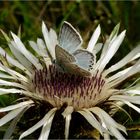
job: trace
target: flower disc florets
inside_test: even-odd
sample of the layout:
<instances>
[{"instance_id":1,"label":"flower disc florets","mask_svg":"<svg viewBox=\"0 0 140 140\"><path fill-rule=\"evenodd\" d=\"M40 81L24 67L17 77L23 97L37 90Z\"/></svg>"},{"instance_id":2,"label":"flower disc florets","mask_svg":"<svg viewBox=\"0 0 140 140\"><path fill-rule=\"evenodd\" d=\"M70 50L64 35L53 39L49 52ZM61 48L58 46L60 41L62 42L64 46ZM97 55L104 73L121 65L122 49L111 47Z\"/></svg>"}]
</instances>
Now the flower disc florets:
<instances>
[{"instance_id":1,"label":"flower disc florets","mask_svg":"<svg viewBox=\"0 0 140 140\"><path fill-rule=\"evenodd\" d=\"M32 89L36 91L32 92L34 93L41 98L43 98L41 99L47 101L50 103L55 107L60 107L65 103L70 106L72 106L76 109L87 108L91 107L98 103L98 102L100 99L103 89L104 91L105 80L102 76L101 74L98 74L98 70L95 75L91 77L85 77L74 75L67 73L60 72L52 65L51 65L47 68L42 69L44 70L36 70L33 78L32 85Z\"/></svg>"}]
</instances>

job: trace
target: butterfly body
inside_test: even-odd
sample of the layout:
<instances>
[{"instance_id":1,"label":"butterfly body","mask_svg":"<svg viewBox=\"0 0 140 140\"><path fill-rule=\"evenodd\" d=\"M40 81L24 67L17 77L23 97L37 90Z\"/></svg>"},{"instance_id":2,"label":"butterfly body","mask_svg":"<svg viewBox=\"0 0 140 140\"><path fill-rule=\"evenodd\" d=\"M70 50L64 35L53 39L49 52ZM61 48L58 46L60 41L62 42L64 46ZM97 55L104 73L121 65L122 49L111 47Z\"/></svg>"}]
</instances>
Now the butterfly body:
<instances>
[{"instance_id":1,"label":"butterfly body","mask_svg":"<svg viewBox=\"0 0 140 140\"><path fill-rule=\"evenodd\" d=\"M94 58L93 54L83 49L78 49L80 48L82 43L82 39L78 32L69 24L70 23L65 22L64 23L62 26L59 36L59 45L56 45L55 49L56 61L56 65L58 65L62 70L63 71L72 74L83 76L91 76L91 75L90 71L94 63Z\"/></svg>"},{"instance_id":2,"label":"butterfly body","mask_svg":"<svg viewBox=\"0 0 140 140\"><path fill-rule=\"evenodd\" d=\"M55 51L57 52L56 55L56 64L61 67L64 72L66 72L77 75L84 76L89 76L92 74L87 70L85 70L85 69L78 66L76 58L75 59L74 55L71 54L66 51L62 48L58 46L56 46Z\"/></svg>"}]
</instances>

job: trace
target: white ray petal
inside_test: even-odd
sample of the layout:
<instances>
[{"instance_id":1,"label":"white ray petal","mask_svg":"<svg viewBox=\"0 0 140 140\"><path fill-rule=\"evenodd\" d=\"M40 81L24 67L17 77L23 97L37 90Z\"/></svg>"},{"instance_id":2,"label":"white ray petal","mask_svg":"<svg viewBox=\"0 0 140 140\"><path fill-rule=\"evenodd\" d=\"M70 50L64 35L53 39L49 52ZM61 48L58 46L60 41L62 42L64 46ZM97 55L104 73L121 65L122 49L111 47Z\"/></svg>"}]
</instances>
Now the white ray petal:
<instances>
[{"instance_id":1,"label":"white ray petal","mask_svg":"<svg viewBox=\"0 0 140 140\"><path fill-rule=\"evenodd\" d=\"M17 104L8 106L6 107L0 108L0 112L4 112L12 110L23 107L24 106L26 106L32 104L34 102L31 100L27 101L25 101Z\"/></svg>"},{"instance_id":2,"label":"white ray petal","mask_svg":"<svg viewBox=\"0 0 140 140\"><path fill-rule=\"evenodd\" d=\"M18 38L15 34L11 32L13 38L17 46L17 48L30 62L38 69L42 69L42 65L40 64L38 59L30 52L26 49L24 45L21 41L20 38Z\"/></svg>"},{"instance_id":3,"label":"white ray petal","mask_svg":"<svg viewBox=\"0 0 140 140\"><path fill-rule=\"evenodd\" d=\"M131 61L132 61L140 57L140 52L138 53L133 57Z\"/></svg>"},{"instance_id":4,"label":"white ray petal","mask_svg":"<svg viewBox=\"0 0 140 140\"><path fill-rule=\"evenodd\" d=\"M38 47L37 43L36 43L33 41L29 41L29 43L32 49L40 56L41 56L40 53L40 49Z\"/></svg>"},{"instance_id":5,"label":"white ray petal","mask_svg":"<svg viewBox=\"0 0 140 140\"><path fill-rule=\"evenodd\" d=\"M101 55L101 58L106 55L107 50L108 50L110 45L117 37L118 31L119 33L120 23L116 25L111 33L109 37L106 41L103 48Z\"/></svg>"},{"instance_id":6,"label":"white ray petal","mask_svg":"<svg viewBox=\"0 0 140 140\"><path fill-rule=\"evenodd\" d=\"M4 57L5 57L8 62L13 65L17 67L23 71L27 73L25 74L31 75L31 73L29 73L29 71L21 64L16 60L10 56L9 55L8 53L4 51L5 50L0 47L0 54Z\"/></svg>"},{"instance_id":7,"label":"white ray petal","mask_svg":"<svg viewBox=\"0 0 140 140\"><path fill-rule=\"evenodd\" d=\"M14 41L10 41L12 42L8 44L10 49L13 54L22 65L27 69L28 69L28 71L32 72L32 65L30 61L28 61L28 59L24 56L23 55L17 48L17 46Z\"/></svg>"},{"instance_id":8,"label":"white ray petal","mask_svg":"<svg viewBox=\"0 0 140 140\"><path fill-rule=\"evenodd\" d=\"M21 94L23 94L29 97L31 97L35 99L40 100L38 99L42 100L42 96L40 96L40 95L35 93L35 91L33 92L34 91L30 91L27 89L25 90L21 90Z\"/></svg>"},{"instance_id":9,"label":"white ray petal","mask_svg":"<svg viewBox=\"0 0 140 140\"><path fill-rule=\"evenodd\" d=\"M21 118L24 114L31 106L29 106L25 108L14 118L13 119L10 123L5 133L4 134L3 139L10 139L12 135L15 131L17 124L20 120Z\"/></svg>"},{"instance_id":10,"label":"white ray petal","mask_svg":"<svg viewBox=\"0 0 140 140\"><path fill-rule=\"evenodd\" d=\"M71 118L71 115L74 110L75 109L71 106L67 106L67 107L62 114L66 121L65 122L65 139L67 140L69 135L69 130Z\"/></svg>"},{"instance_id":11,"label":"white ray petal","mask_svg":"<svg viewBox=\"0 0 140 140\"><path fill-rule=\"evenodd\" d=\"M103 110L98 107L92 107L94 108L90 108L89 110L96 114L98 117L99 115L99 117L102 121L103 122L104 122L107 128L110 129L110 125L111 126L118 129L122 131L126 134L128 134L126 132L126 128L113 120L109 115L110 114L108 114Z\"/></svg>"},{"instance_id":12,"label":"white ray petal","mask_svg":"<svg viewBox=\"0 0 140 140\"><path fill-rule=\"evenodd\" d=\"M1 29L0 30L1 32L8 43L9 43L11 39L10 39L6 33Z\"/></svg>"},{"instance_id":13,"label":"white ray petal","mask_svg":"<svg viewBox=\"0 0 140 140\"><path fill-rule=\"evenodd\" d=\"M13 88L7 89L8 88L4 89L6 88L0 88L0 95L2 95L12 93L23 93L23 91L18 89Z\"/></svg>"},{"instance_id":14,"label":"white ray petal","mask_svg":"<svg viewBox=\"0 0 140 140\"><path fill-rule=\"evenodd\" d=\"M41 54L42 54L43 57L48 57L48 55L46 47L44 41L42 39L38 38L37 40L37 44Z\"/></svg>"},{"instance_id":15,"label":"white ray petal","mask_svg":"<svg viewBox=\"0 0 140 140\"><path fill-rule=\"evenodd\" d=\"M136 62L136 64L131 67L125 74L120 77L119 77L116 79L110 82L110 87L116 86L117 84L122 82L123 81L127 78L135 74L140 71L140 60Z\"/></svg>"},{"instance_id":16,"label":"white ray petal","mask_svg":"<svg viewBox=\"0 0 140 140\"><path fill-rule=\"evenodd\" d=\"M127 31L123 31L110 45L108 48L107 52L106 53L103 57L102 60L101 60L98 68L101 73L105 67L116 52L120 46L125 36L125 32Z\"/></svg>"},{"instance_id":17,"label":"white ray petal","mask_svg":"<svg viewBox=\"0 0 140 140\"><path fill-rule=\"evenodd\" d=\"M9 74L17 79L19 79L21 81L28 82L28 79L27 78L16 71L13 70L5 66L0 63L0 67L2 71L3 70Z\"/></svg>"},{"instance_id":18,"label":"white ray petal","mask_svg":"<svg viewBox=\"0 0 140 140\"><path fill-rule=\"evenodd\" d=\"M87 50L91 52L92 52L98 39L100 35L101 31L100 25L98 25L93 34L88 44Z\"/></svg>"},{"instance_id":19,"label":"white ray petal","mask_svg":"<svg viewBox=\"0 0 140 140\"><path fill-rule=\"evenodd\" d=\"M139 52L135 55L134 56L131 60L132 61L140 57L140 51L137 51ZM138 48L140 47L140 44L139 44L135 47Z\"/></svg>"},{"instance_id":20,"label":"white ray petal","mask_svg":"<svg viewBox=\"0 0 140 140\"><path fill-rule=\"evenodd\" d=\"M0 126L4 125L5 124L17 116L26 106L19 108L14 110L10 112L2 118L0 120Z\"/></svg>"},{"instance_id":21,"label":"white ray petal","mask_svg":"<svg viewBox=\"0 0 140 140\"><path fill-rule=\"evenodd\" d=\"M111 132L113 135L114 136L119 140L126 140L123 136L116 128L112 127L111 126L110 124L110 128L109 128Z\"/></svg>"},{"instance_id":22,"label":"white ray petal","mask_svg":"<svg viewBox=\"0 0 140 140\"><path fill-rule=\"evenodd\" d=\"M116 38L119 31L120 25L120 23L118 23L114 28L110 35L108 40L111 41L112 41Z\"/></svg>"},{"instance_id":23,"label":"white ray petal","mask_svg":"<svg viewBox=\"0 0 140 140\"><path fill-rule=\"evenodd\" d=\"M52 46L49 34L49 32L44 22L42 22L42 31L46 45L47 45L48 52L52 60L55 59L55 48Z\"/></svg>"},{"instance_id":24,"label":"white ray petal","mask_svg":"<svg viewBox=\"0 0 140 140\"><path fill-rule=\"evenodd\" d=\"M110 137L109 133L106 132L103 134L104 140L111 140Z\"/></svg>"},{"instance_id":25,"label":"white ray petal","mask_svg":"<svg viewBox=\"0 0 140 140\"><path fill-rule=\"evenodd\" d=\"M52 123L55 113L54 111L53 114L51 114L49 118L48 117L48 121L47 119L46 122L43 126L39 139L40 140L47 140L48 139L51 128Z\"/></svg>"},{"instance_id":26,"label":"white ray petal","mask_svg":"<svg viewBox=\"0 0 140 140\"><path fill-rule=\"evenodd\" d=\"M37 42L36 44L34 41L29 41L29 43L33 50L40 56L44 58L44 57L48 57L48 56L47 52L46 47L43 40L39 38L38 37Z\"/></svg>"},{"instance_id":27,"label":"white ray petal","mask_svg":"<svg viewBox=\"0 0 140 140\"><path fill-rule=\"evenodd\" d=\"M44 60L44 62L46 65L47 66L52 64L51 60L48 54L46 46L43 40L38 38L37 40L37 44L40 52L40 56L42 56Z\"/></svg>"},{"instance_id":28,"label":"white ray petal","mask_svg":"<svg viewBox=\"0 0 140 140\"><path fill-rule=\"evenodd\" d=\"M100 58L99 59L94 67L95 70L97 70L100 65L100 64L106 55L108 50L110 46L113 41L112 40L110 41L109 39L107 40L106 41L102 48L103 48L101 54ZM114 40L118 37L116 36L115 35L116 38Z\"/></svg>"},{"instance_id":29,"label":"white ray petal","mask_svg":"<svg viewBox=\"0 0 140 140\"><path fill-rule=\"evenodd\" d=\"M140 90L129 90L124 93L130 94L133 95L131 94L136 94L140 95Z\"/></svg>"},{"instance_id":30,"label":"white ray petal","mask_svg":"<svg viewBox=\"0 0 140 140\"><path fill-rule=\"evenodd\" d=\"M37 42L36 44L34 41L29 41L30 46L36 51L36 53L44 59L44 63L47 65L48 64L46 60L47 59L49 58L46 48L46 47L43 40L39 38L38 37Z\"/></svg>"},{"instance_id":31,"label":"white ray petal","mask_svg":"<svg viewBox=\"0 0 140 140\"><path fill-rule=\"evenodd\" d=\"M95 53L96 54L102 49L103 45L103 43L97 43L94 48L92 52L94 54Z\"/></svg>"},{"instance_id":32,"label":"white ray petal","mask_svg":"<svg viewBox=\"0 0 140 140\"><path fill-rule=\"evenodd\" d=\"M42 119L37 123L33 126L21 134L19 140L20 140L25 137L29 135L39 128L44 125L49 118L57 109L55 108L51 109L43 118L44 119Z\"/></svg>"},{"instance_id":33,"label":"white ray petal","mask_svg":"<svg viewBox=\"0 0 140 140\"><path fill-rule=\"evenodd\" d=\"M139 108L131 103L127 101L124 101L124 103L128 105L130 107L137 111L139 114L140 112L140 108Z\"/></svg>"},{"instance_id":34,"label":"white ray petal","mask_svg":"<svg viewBox=\"0 0 140 140\"><path fill-rule=\"evenodd\" d=\"M27 87L21 84L14 82L10 82L0 79L0 85L9 86L19 87L19 88L27 90Z\"/></svg>"},{"instance_id":35,"label":"white ray petal","mask_svg":"<svg viewBox=\"0 0 140 140\"><path fill-rule=\"evenodd\" d=\"M13 79L15 78L11 76L3 73L0 73L0 78L9 79Z\"/></svg>"},{"instance_id":36,"label":"white ray petal","mask_svg":"<svg viewBox=\"0 0 140 140\"><path fill-rule=\"evenodd\" d=\"M55 31L51 28L49 32L50 39L51 41L52 47L54 47L58 44L57 35Z\"/></svg>"},{"instance_id":37,"label":"white ray petal","mask_svg":"<svg viewBox=\"0 0 140 140\"><path fill-rule=\"evenodd\" d=\"M135 104L140 104L140 96L134 96L120 95L114 95L110 97L109 100L116 100L123 101L127 101L131 102Z\"/></svg>"},{"instance_id":38,"label":"white ray petal","mask_svg":"<svg viewBox=\"0 0 140 140\"><path fill-rule=\"evenodd\" d=\"M126 56L120 61L114 65L109 68L109 69L104 72L107 74L108 74L121 68L133 60L134 60L139 57L135 57L140 51L140 45L139 45L135 48Z\"/></svg>"},{"instance_id":39,"label":"white ray petal","mask_svg":"<svg viewBox=\"0 0 140 140\"><path fill-rule=\"evenodd\" d=\"M117 79L127 73L132 67L130 67L128 68L123 70L118 72L118 73L115 74L110 77L109 76L106 80L106 82L110 83L108 82L112 82L112 81ZM106 76L106 71L105 73L103 72Z\"/></svg>"},{"instance_id":40,"label":"white ray petal","mask_svg":"<svg viewBox=\"0 0 140 140\"><path fill-rule=\"evenodd\" d=\"M111 42L108 41L110 40L106 40L105 45L104 43L103 47L100 58L98 61L99 65L100 63L100 62L106 54L108 50L111 43Z\"/></svg>"},{"instance_id":41,"label":"white ray petal","mask_svg":"<svg viewBox=\"0 0 140 140\"><path fill-rule=\"evenodd\" d=\"M78 111L88 122L102 134L103 134L103 129L99 122L98 120L97 122L97 120L91 112L87 109L82 109L84 110Z\"/></svg>"}]
</instances>

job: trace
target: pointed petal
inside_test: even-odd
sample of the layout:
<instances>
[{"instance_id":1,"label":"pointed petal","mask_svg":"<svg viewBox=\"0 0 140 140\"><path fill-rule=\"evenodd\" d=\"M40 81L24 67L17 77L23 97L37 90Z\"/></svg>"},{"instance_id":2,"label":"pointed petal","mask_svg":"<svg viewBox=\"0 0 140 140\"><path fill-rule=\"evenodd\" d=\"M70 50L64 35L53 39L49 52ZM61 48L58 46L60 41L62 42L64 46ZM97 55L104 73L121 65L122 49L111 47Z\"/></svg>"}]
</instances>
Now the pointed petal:
<instances>
[{"instance_id":1,"label":"pointed petal","mask_svg":"<svg viewBox=\"0 0 140 140\"><path fill-rule=\"evenodd\" d=\"M47 66L52 64L51 60L48 54L44 41L41 39L37 39L37 44L39 48L41 56L43 57L44 61L44 62L46 65Z\"/></svg>"},{"instance_id":2,"label":"pointed petal","mask_svg":"<svg viewBox=\"0 0 140 140\"><path fill-rule=\"evenodd\" d=\"M9 44L9 47L13 55L16 57L17 61L21 63L28 71L32 72L32 66L31 62L29 62L27 58L26 59L24 55L23 57L23 54L18 50L16 46L17 46L14 41L10 41L12 42Z\"/></svg>"},{"instance_id":3,"label":"pointed petal","mask_svg":"<svg viewBox=\"0 0 140 140\"><path fill-rule=\"evenodd\" d=\"M108 81L108 83L113 81L119 78L128 72L132 67L130 67L125 69L121 71L119 71L119 72L115 74L110 77L109 76L106 80L107 83ZM105 73L103 71L103 75L104 74L106 75L106 71Z\"/></svg>"},{"instance_id":4,"label":"pointed petal","mask_svg":"<svg viewBox=\"0 0 140 140\"><path fill-rule=\"evenodd\" d=\"M108 74L121 68L133 60L136 60L134 59L139 58L137 57L139 56L135 57L140 51L140 45L139 45L135 48L126 56L120 61L114 65L112 66L107 70L106 71L105 73Z\"/></svg>"},{"instance_id":5,"label":"pointed petal","mask_svg":"<svg viewBox=\"0 0 140 140\"><path fill-rule=\"evenodd\" d=\"M110 97L109 100L115 100L124 101L122 102L127 101L134 103L135 104L140 104L140 96L134 96L120 95L114 95Z\"/></svg>"},{"instance_id":6,"label":"pointed petal","mask_svg":"<svg viewBox=\"0 0 140 140\"><path fill-rule=\"evenodd\" d=\"M12 120L12 123L11 121L10 125L6 131L4 135L3 139L10 139L10 138L14 132L16 128L17 124L23 115L27 110L28 108L29 110L29 106L25 108Z\"/></svg>"},{"instance_id":7,"label":"pointed petal","mask_svg":"<svg viewBox=\"0 0 140 140\"><path fill-rule=\"evenodd\" d=\"M37 40L37 44L41 54L42 54L43 57L49 57L47 52L45 44L43 40L38 38Z\"/></svg>"},{"instance_id":8,"label":"pointed petal","mask_svg":"<svg viewBox=\"0 0 140 140\"><path fill-rule=\"evenodd\" d=\"M13 79L15 78L11 76L3 73L0 73L0 78L9 79Z\"/></svg>"},{"instance_id":9,"label":"pointed petal","mask_svg":"<svg viewBox=\"0 0 140 140\"><path fill-rule=\"evenodd\" d=\"M103 134L102 126L100 124L91 112L86 109L82 109L84 110L78 111L88 122L102 134Z\"/></svg>"},{"instance_id":10,"label":"pointed petal","mask_svg":"<svg viewBox=\"0 0 140 140\"><path fill-rule=\"evenodd\" d=\"M43 62L47 65L45 66L51 65L51 61L49 57L47 52L46 47L43 40L39 38L37 40L37 44L33 41L29 41L30 46L34 49L39 56L39 59L42 60L43 60Z\"/></svg>"},{"instance_id":11,"label":"pointed petal","mask_svg":"<svg viewBox=\"0 0 140 140\"><path fill-rule=\"evenodd\" d=\"M110 41L115 39L116 38L119 31L120 25L120 23L118 23L114 28L110 35L108 40Z\"/></svg>"},{"instance_id":12,"label":"pointed petal","mask_svg":"<svg viewBox=\"0 0 140 140\"><path fill-rule=\"evenodd\" d=\"M98 25L98 26L94 32L88 44L87 50L91 52L92 52L98 39L100 35L101 31L100 25Z\"/></svg>"},{"instance_id":13,"label":"pointed petal","mask_svg":"<svg viewBox=\"0 0 140 140\"><path fill-rule=\"evenodd\" d=\"M106 132L103 134L104 140L111 140L110 137L109 133Z\"/></svg>"},{"instance_id":14,"label":"pointed petal","mask_svg":"<svg viewBox=\"0 0 140 140\"><path fill-rule=\"evenodd\" d=\"M11 88L9 89L5 88L7 89L1 88L0 89L0 95L2 95L12 93L22 93L24 91L20 90L19 90L15 88Z\"/></svg>"},{"instance_id":15,"label":"pointed petal","mask_svg":"<svg viewBox=\"0 0 140 140\"><path fill-rule=\"evenodd\" d=\"M11 64L17 67L28 74L29 76L30 74L28 70L27 72L27 69L21 64L16 60L10 56L9 57L8 53L5 52L4 49L3 50L0 46L0 54L4 57L5 57L6 60Z\"/></svg>"},{"instance_id":16,"label":"pointed petal","mask_svg":"<svg viewBox=\"0 0 140 140\"><path fill-rule=\"evenodd\" d=\"M55 31L51 28L49 34L52 46L53 47L54 47L58 44L57 35Z\"/></svg>"},{"instance_id":17,"label":"pointed petal","mask_svg":"<svg viewBox=\"0 0 140 140\"><path fill-rule=\"evenodd\" d=\"M17 46L17 48L30 62L38 69L42 69L42 65L40 64L38 59L26 49L24 45L21 41L15 34L11 32L12 35L15 42Z\"/></svg>"},{"instance_id":18,"label":"pointed petal","mask_svg":"<svg viewBox=\"0 0 140 140\"><path fill-rule=\"evenodd\" d=\"M130 107L137 111L139 114L140 112L140 108L139 108L131 103L127 101L124 101L124 103L128 105Z\"/></svg>"},{"instance_id":19,"label":"pointed petal","mask_svg":"<svg viewBox=\"0 0 140 140\"><path fill-rule=\"evenodd\" d=\"M55 112L53 111L56 111L56 108L54 108L50 110L43 118L44 119L42 119L37 123L33 126L21 134L19 140L20 140L25 137L29 135L39 128L44 125L50 116L51 115Z\"/></svg>"},{"instance_id":20,"label":"pointed petal","mask_svg":"<svg viewBox=\"0 0 140 140\"><path fill-rule=\"evenodd\" d=\"M0 112L5 112L19 108L24 107L22 106L26 106L33 103L33 101L31 100L27 101L25 101L17 104L8 106L3 108L0 108Z\"/></svg>"},{"instance_id":21,"label":"pointed petal","mask_svg":"<svg viewBox=\"0 0 140 140\"><path fill-rule=\"evenodd\" d=\"M47 140L48 139L51 128L52 122L55 114L55 110L52 114L51 113L48 119L44 125L41 132L39 139L40 140Z\"/></svg>"},{"instance_id":22,"label":"pointed petal","mask_svg":"<svg viewBox=\"0 0 140 140\"><path fill-rule=\"evenodd\" d=\"M120 27L119 23L113 30L110 35L109 38L108 38L103 46L103 47L100 58L98 61L98 63L97 63L95 68L97 69L99 67L100 63L105 56L109 48L112 43L117 37L117 36L119 29L119 25Z\"/></svg>"},{"instance_id":23,"label":"pointed petal","mask_svg":"<svg viewBox=\"0 0 140 140\"><path fill-rule=\"evenodd\" d=\"M71 106L68 106L64 111L62 114L66 121L65 124L65 139L67 140L69 135L69 130L71 118L71 115L74 110L75 109Z\"/></svg>"},{"instance_id":24,"label":"pointed petal","mask_svg":"<svg viewBox=\"0 0 140 140\"><path fill-rule=\"evenodd\" d=\"M14 110L10 112L2 118L0 120L0 126L4 125L5 124L17 116L26 106L19 108Z\"/></svg>"},{"instance_id":25,"label":"pointed petal","mask_svg":"<svg viewBox=\"0 0 140 140\"><path fill-rule=\"evenodd\" d=\"M55 59L55 48L52 46L49 34L49 32L44 22L42 22L42 31L46 45L47 45L48 53L50 56L50 57L52 60Z\"/></svg>"},{"instance_id":26,"label":"pointed petal","mask_svg":"<svg viewBox=\"0 0 140 140\"><path fill-rule=\"evenodd\" d=\"M113 136L114 136L119 140L126 140L123 136L116 128L113 127L112 128L110 124L110 131L112 132Z\"/></svg>"},{"instance_id":27,"label":"pointed petal","mask_svg":"<svg viewBox=\"0 0 140 140\"><path fill-rule=\"evenodd\" d=\"M9 41L11 40L5 32L1 29L0 30L7 42L11 42Z\"/></svg>"},{"instance_id":28,"label":"pointed petal","mask_svg":"<svg viewBox=\"0 0 140 140\"><path fill-rule=\"evenodd\" d=\"M140 71L140 60L138 60L135 65L132 66L125 74L120 77L119 77L116 79L110 82L110 87L116 86L117 84L122 82L123 81L127 78L135 74Z\"/></svg>"},{"instance_id":29,"label":"pointed petal","mask_svg":"<svg viewBox=\"0 0 140 140\"><path fill-rule=\"evenodd\" d=\"M90 108L89 110L96 114L98 117L99 115L99 117L102 121L103 122L107 125L106 126L110 131L110 126L111 126L118 129L122 131L126 134L128 134L126 132L126 128L122 125L118 124L113 118L111 118L109 114L108 114L103 110L98 107L93 107L95 108Z\"/></svg>"},{"instance_id":30,"label":"pointed petal","mask_svg":"<svg viewBox=\"0 0 140 140\"><path fill-rule=\"evenodd\" d=\"M20 24L18 31L18 32L17 34L20 39L21 35L21 26Z\"/></svg>"},{"instance_id":31,"label":"pointed petal","mask_svg":"<svg viewBox=\"0 0 140 140\"><path fill-rule=\"evenodd\" d=\"M96 54L102 49L103 45L103 43L97 43L94 48L92 52L94 54L95 53Z\"/></svg>"},{"instance_id":32,"label":"pointed petal","mask_svg":"<svg viewBox=\"0 0 140 140\"><path fill-rule=\"evenodd\" d=\"M32 49L40 56L41 56L40 53L40 51L37 44L33 41L29 41L29 43Z\"/></svg>"},{"instance_id":33,"label":"pointed petal","mask_svg":"<svg viewBox=\"0 0 140 140\"><path fill-rule=\"evenodd\" d=\"M16 71L13 70L5 66L0 63L0 70L4 71L11 75L12 76L16 79L20 80L21 81L28 82L28 79L27 78Z\"/></svg>"},{"instance_id":34,"label":"pointed petal","mask_svg":"<svg viewBox=\"0 0 140 140\"><path fill-rule=\"evenodd\" d=\"M133 95L131 94L136 94L140 95L140 90L129 90L124 93L130 94Z\"/></svg>"},{"instance_id":35,"label":"pointed petal","mask_svg":"<svg viewBox=\"0 0 140 140\"><path fill-rule=\"evenodd\" d=\"M0 79L0 85L8 86L12 86L21 88L27 90L27 87L21 84L14 82L10 82L3 80Z\"/></svg>"},{"instance_id":36,"label":"pointed petal","mask_svg":"<svg viewBox=\"0 0 140 140\"><path fill-rule=\"evenodd\" d=\"M107 52L106 53L100 62L99 67L98 68L101 73L103 71L105 67L116 52L120 46L125 36L125 32L127 31L123 31L110 45L108 48Z\"/></svg>"}]
</instances>

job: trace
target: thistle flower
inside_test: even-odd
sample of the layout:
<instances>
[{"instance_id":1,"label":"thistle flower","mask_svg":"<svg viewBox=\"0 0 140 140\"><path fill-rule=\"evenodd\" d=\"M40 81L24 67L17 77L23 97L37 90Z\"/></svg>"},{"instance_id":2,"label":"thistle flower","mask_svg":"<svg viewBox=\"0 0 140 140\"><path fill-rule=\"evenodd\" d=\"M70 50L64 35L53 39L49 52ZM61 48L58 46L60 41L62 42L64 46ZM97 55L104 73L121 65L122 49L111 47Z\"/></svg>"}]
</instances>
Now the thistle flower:
<instances>
[{"instance_id":1,"label":"thistle flower","mask_svg":"<svg viewBox=\"0 0 140 140\"><path fill-rule=\"evenodd\" d=\"M69 131L71 118L73 112L77 112L83 116L88 122L92 126L99 131L104 138L109 138L110 134L118 139L125 139L120 131L121 131L127 134L126 129L124 126L116 122L104 109L100 107L101 104L112 103L116 104L116 101L126 104L135 110L140 113L140 109L133 104L140 104L139 88L136 86L123 89L118 89L118 85L131 76L139 72L140 70L140 60L137 59L140 57L140 47L139 45L121 60L107 69L106 66L117 51L121 44L125 36L125 30L118 35L119 28L119 24L115 27L109 37L104 44L102 43L97 43L101 30L99 25L96 29L91 38L86 49L88 51L96 55L100 50L101 54L98 60L95 60L92 70L90 71L92 75L91 77L83 77L59 71L54 65L51 60L50 55L55 57L55 47L58 43L56 32L52 29L48 30L43 21L42 25L42 29L44 40L39 38L37 39L37 43L33 41L29 41L30 46L31 48L27 49L18 36L11 32L13 39L11 39L2 31L3 34L8 42L9 50L4 50L1 46L0 49L1 58L5 61L0 61L0 95L9 94L21 94L27 98L21 100L21 98L18 103L0 109L0 112L8 112L5 116L0 119L0 126L3 125L22 114L32 106L36 106L35 101L43 101L52 105L52 107L40 121L21 134L19 140L29 135L42 126L42 130L39 137L40 140L44 139L48 139L52 123L57 110L59 110L65 103L66 106L62 114L65 120L65 139L69 139ZM132 61L136 63L126 68L122 68ZM32 49L34 51L28 51Z\"/></svg>"}]
</instances>

